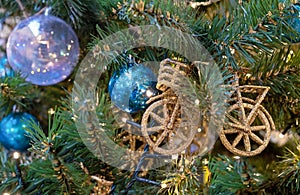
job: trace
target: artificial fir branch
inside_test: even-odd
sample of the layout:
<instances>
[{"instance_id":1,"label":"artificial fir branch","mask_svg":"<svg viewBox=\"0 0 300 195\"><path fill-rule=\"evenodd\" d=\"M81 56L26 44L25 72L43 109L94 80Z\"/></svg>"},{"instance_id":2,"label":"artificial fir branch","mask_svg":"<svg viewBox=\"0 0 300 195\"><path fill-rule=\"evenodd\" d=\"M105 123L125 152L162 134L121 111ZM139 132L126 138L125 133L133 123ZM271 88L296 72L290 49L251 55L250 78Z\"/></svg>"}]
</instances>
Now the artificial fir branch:
<instances>
[{"instance_id":1,"label":"artificial fir branch","mask_svg":"<svg viewBox=\"0 0 300 195\"><path fill-rule=\"evenodd\" d=\"M268 108L271 112L278 129L283 129L287 128L287 123L296 124L296 121L299 114L299 105L298 100L300 96L300 88L296 86L300 86L299 67L299 57L300 51L293 51L292 48L281 48L273 51L271 55L265 54L258 55L256 62L251 64L246 64L250 71L241 78L242 83L247 84L261 85L263 83L271 87L270 93L268 96L266 103ZM282 105L281 107L275 106L279 104Z\"/></svg>"},{"instance_id":2,"label":"artificial fir branch","mask_svg":"<svg viewBox=\"0 0 300 195\"><path fill-rule=\"evenodd\" d=\"M261 175L257 174L253 168L253 167L250 168L247 160L239 157L235 159L221 155L216 158L212 158L211 163L210 161L209 167L212 173L212 178L210 188L209 190L211 194L225 193L226 194L236 194L239 190L248 188L258 186L263 182L263 178L261 178Z\"/></svg>"},{"instance_id":3,"label":"artificial fir branch","mask_svg":"<svg viewBox=\"0 0 300 195\"><path fill-rule=\"evenodd\" d=\"M19 108L25 108L29 106L30 102L33 102L34 99L38 97L39 91L40 90L33 85L27 82L22 78L21 79L20 75L17 75L13 77L0 78L0 110L5 111L6 115L7 114L11 112L14 105L15 105Z\"/></svg>"},{"instance_id":4,"label":"artificial fir branch","mask_svg":"<svg viewBox=\"0 0 300 195\"><path fill-rule=\"evenodd\" d=\"M273 164L273 170L274 174L270 175L268 180L265 180L255 187L251 187L247 189L241 189L239 194L247 193L262 194L260 193L269 194L298 194L300 189L300 184L299 180L300 176L299 171L299 161L300 157L299 148L299 135L294 135L292 141L290 145L284 149L284 154L278 157L281 160Z\"/></svg>"},{"instance_id":5,"label":"artificial fir branch","mask_svg":"<svg viewBox=\"0 0 300 195\"><path fill-rule=\"evenodd\" d=\"M273 106L280 109L285 107L286 111L271 110L275 114L284 112L285 117L276 119L277 123L282 125L290 114L292 124L297 124L294 119L298 117L299 103L297 104L299 97L298 75L299 71L298 53L286 64L284 57L289 57L280 50L283 41L287 44L288 40L281 35L291 30L284 19L288 10L283 9L278 1L271 0L263 1L244 1L227 17L218 15L211 20L204 17L202 12L198 10L188 9L184 6L180 7L174 1L123 1L119 0L109 1L78 1L70 0L68 1L50 1L46 3L53 8L53 13L72 23L77 28L88 26L93 29L96 22L100 29L108 35L128 26L133 27L143 24L165 25L179 28L188 26L193 33L209 50L219 65L232 65L237 69L243 66L249 67L251 72L251 79L243 81L261 85L270 84L272 88L272 96L268 97L269 102L265 104L269 111ZM99 160L88 150L82 141L74 123L77 116L72 114L72 105L54 116L61 116L49 122L50 127L58 127L42 131L38 127L33 134L33 150L44 158L37 157L29 167L23 167L26 172L26 177L25 181L27 193L37 194L41 192L50 193L73 192L73 188L79 193L88 193L91 189L93 184L89 183L104 175L120 186L128 181L128 173L110 167ZM212 186L211 190L217 193L221 191L244 192L258 192L257 188L270 189L278 184L276 179L272 180L273 185L257 186L251 174L251 167L237 164L235 160L220 157L211 162L211 168L213 175ZM185 192L186 186L197 186L192 188L199 193L199 174L191 169L202 167L198 164L194 166L187 166L184 172L171 172L177 169L161 168L162 172L148 172L146 177L160 181L166 181L167 187L163 189L172 191L177 186L179 192ZM119 128L112 125L114 121L111 112L109 99L105 90L108 79L115 68L111 69L102 75L103 81L98 87L104 90L97 95L100 102L94 102L99 119L105 126L105 131L114 140ZM7 99L22 106L28 105L36 89L28 90L11 81L4 81L2 85L7 93L1 93L0 102L6 105ZM297 183L293 174L297 171L298 165L293 161L288 161L292 164L284 163L280 165L293 168L281 175L283 192L297 192ZM0 177L2 182L0 189L3 190L7 188L13 189L19 178L13 176L14 169L8 162L1 167ZM165 51L147 48L135 50L132 54L140 63L149 59L163 60ZM46 6L44 0L26 1L25 8L28 13L35 13ZM16 16L22 14L16 3L11 1L0 1L1 7L5 8L8 14ZM144 190L155 191L154 187L138 184L129 192L134 193ZM119 67L127 62L117 59L113 62ZM91 39L86 30L84 34L80 34L81 39ZM82 91L78 95L90 97L95 95ZM44 96L54 93L56 87L52 87ZM285 187L285 183L294 188L290 191ZM88 171L83 171L81 165L82 161ZM90 175L86 178L80 178L82 174ZM39 104L50 105L46 100ZM82 109L86 106L86 102L81 102ZM233 181L233 186L225 185ZM171 174L166 174L167 169ZM279 101L271 101L275 98ZM294 159L294 155L288 158ZM66 82L69 88L70 83ZM203 97L201 93L198 97ZM221 188L213 188L217 186Z\"/></svg>"},{"instance_id":6,"label":"artificial fir branch","mask_svg":"<svg viewBox=\"0 0 300 195\"><path fill-rule=\"evenodd\" d=\"M275 5L278 5L278 1L270 0L270 2L253 1L247 2L243 2L243 4L237 6L228 17L217 15L211 20L209 29L201 29L207 32L207 36L212 39L215 48L219 48L217 56L225 56L224 64L232 66L234 69L238 69L239 65L237 59L240 57L250 63L255 62L254 56L261 52L266 53L270 53L275 47L279 47L281 43L277 37L281 37L282 33L289 32L286 27L286 23L282 18L281 10ZM269 22L275 20L276 18L276 24ZM200 34L204 34L203 32L199 32ZM250 14L254 12L256 14ZM216 32L222 32L221 34Z\"/></svg>"},{"instance_id":7,"label":"artificial fir branch","mask_svg":"<svg viewBox=\"0 0 300 195\"><path fill-rule=\"evenodd\" d=\"M158 194L169 194L167 195L176 194L207 194L207 188L209 183L208 178L209 171L207 165L205 161L201 161L201 158L192 158L194 159L187 158L183 155L179 157L178 162L174 166L171 172L166 174L166 178L161 182L161 188L158 192Z\"/></svg>"},{"instance_id":8,"label":"artificial fir branch","mask_svg":"<svg viewBox=\"0 0 300 195\"><path fill-rule=\"evenodd\" d=\"M18 185L19 179L17 176L15 170L16 172L15 166L16 168L16 160L12 158L8 151L3 148L1 149L0 164L1 162L0 174L0 184L1 182L0 188L0 192L17 192L20 190L21 186Z\"/></svg>"},{"instance_id":9,"label":"artificial fir branch","mask_svg":"<svg viewBox=\"0 0 300 195\"><path fill-rule=\"evenodd\" d=\"M173 26L184 30L185 24L185 20L191 19L196 13L188 6L186 6L184 2L177 2L174 7L174 1L150 1L146 0L137 2L133 1L124 1L118 4L117 8L112 11L117 17L118 21L123 21L132 26L138 24L138 25L145 24L150 24L160 26ZM183 8L186 11L182 12Z\"/></svg>"},{"instance_id":10,"label":"artificial fir branch","mask_svg":"<svg viewBox=\"0 0 300 195\"><path fill-rule=\"evenodd\" d=\"M283 159L278 163L279 171L280 169L280 174L277 176L282 179L280 180L278 188L284 186L288 187L291 193L299 193L300 189L300 152L299 141L297 138L293 138L295 139L294 144L294 149L292 149L286 148L284 156L280 157Z\"/></svg>"},{"instance_id":11,"label":"artificial fir branch","mask_svg":"<svg viewBox=\"0 0 300 195\"><path fill-rule=\"evenodd\" d=\"M54 117L49 116L49 125L48 134L46 135L40 127L39 125L32 123L32 130L28 129L28 133L29 132L32 139L32 146L31 151L37 154L41 159L33 161L29 169L29 173L27 176L27 180L31 181L33 179L40 179L40 182L37 182L34 188L38 189L42 192L47 193L63 193L74 194L75 192L79 193L81 191L88 191L89 187L87 181L87 176L82 177L82 171L79 165L76 161L69 161L65 154L67 151L63 151L64 145L64 141L59 139L63 137L64 123L59 110L57 110L53 116ZM30 184L27 188L27 192L31 192L32 187ZM49 184L49 188L40 189L45 184ZM83 190L79 187L83 185L87 185ZM61 188L53 188L53 186L57 186L57 184ZM44 169L40 169L39 165L40 166L45 168ZM45 178L45 174L50 175ZM49 173L46 172L48 169ZM52 165L49 167L50 163Z\"/></svg>"}]
</instances>

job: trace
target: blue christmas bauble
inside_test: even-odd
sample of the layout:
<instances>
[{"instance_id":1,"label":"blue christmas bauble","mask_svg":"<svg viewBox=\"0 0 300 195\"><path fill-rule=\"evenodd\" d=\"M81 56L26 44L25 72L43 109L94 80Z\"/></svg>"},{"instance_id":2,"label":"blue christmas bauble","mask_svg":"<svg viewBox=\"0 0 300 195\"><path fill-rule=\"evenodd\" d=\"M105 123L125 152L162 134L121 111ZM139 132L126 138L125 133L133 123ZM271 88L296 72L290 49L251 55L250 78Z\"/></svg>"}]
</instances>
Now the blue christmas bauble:
<instances>
[{"instance_id":1,"label":"blue christmas bauble","mask_svg":"<svg viewBox=\"0 0 300 195\"><path fill-rule=\"evenodd\" d=\"M291 42L295 43L300 42L300 10L300 6L299 4L295 4L291 6L291 11L288 16L287 23L296 31L294 32L289 32L286 36Z\"/></svg>"},{"instance_id":2,"label":"blue christmas bauble","mask_svg":"<svg viewBox=\"0 0 300 195\"><path fill-rule=\"evenodd\" d=\"M14 76L14 72L10 66L8 64L7 58L4 56L5 57L1 57L0 60L0 76L1 78L8 77L12 77Z\"/></svg>"},{"instance_id":3,"label":"blue christmas bauble","mask_svg":"<svg viewBox=\"0 0 300 195\"><path fill-rule=\"evenodd\" d=\"M141 64L132 64L122 67L119 71L115 71L109 82L109 86L108 87L109 93L112 103L122 110L127 112L132 113L145 109L147 106L146 102L152 97L158 94L158 90L156 88L157 78L154 72L149 68Z\"/></svg>"},{"instance_id":4,"label":"blue christmas bauble","mask_svg":"<svg viewBox=\"0 0 300 195\"><path fill-rule=\"evenodd\" d=\"M12 113L3 118L0 122L0 142L6 149L13 150L21 151L21 152L25 151L30 147L29 143L30 141L26 134L25 128L28 128L29 123L32 119L37 123L38 123L37 119L33 116L30 114L24 112L21 112L17 113Z\"/></svg>"},{"instance_id":5,"label":"blue christmas bauble","mask_svg":"<svg viewBox=\"0 0 300 195\"><path fill-rule=\"evenodd\" d=\"M141 84L137 84L134 88L130 95L129 100L129 107L134 111L145 109L147 106L146 102L150 99L149 98L154 96L158 94L156 87L157 82L153 81L149 81Z\"/></svg>"},{"instance_id":6,"label":"blue christmas bauble","mask_svg":"<svg viewBox=\"0 0 300 195\"><path fill-rule=\"evenodd\" d=\"M34 84L43 86L55 84L60 82L67 78L72 72L78 61L79 55L79 43L76 35L71 26L64 21L57 17L49 15L35 15L20 22L11 33L7 42L7 56L9 63L15 72L17 72L29 82Z\"/></svg>"}]
</instances>

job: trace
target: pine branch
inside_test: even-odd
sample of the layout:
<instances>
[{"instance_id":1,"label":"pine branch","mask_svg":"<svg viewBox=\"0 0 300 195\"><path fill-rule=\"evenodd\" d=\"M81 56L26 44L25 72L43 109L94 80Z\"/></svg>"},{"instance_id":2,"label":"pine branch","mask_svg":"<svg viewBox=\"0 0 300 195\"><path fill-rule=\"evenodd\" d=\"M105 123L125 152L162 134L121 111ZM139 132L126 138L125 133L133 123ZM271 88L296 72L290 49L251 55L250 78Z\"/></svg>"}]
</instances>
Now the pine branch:
<instances>
[{"instance_id":1,"label":"pine branch","mask_svg":"<svg viewBox=\"0 0 300 195\"><path fill-rule=\"evenodd\" d=\"M51 7L51 14L52 14L66 20L66 22L71 24L77 29L78 29L85 25L86 22L95 23L99 17L99 9L100 7L99 2L91 0L83 0L85 1L74 0L60 1L56 0L46 1L42 0L32 1L28 1L24 2L24 1L17 0L15 1L0 1L0 6L6 10L6 11L15 15L19 15L20 13L24 14L25 18L33 15L39 12L47 7Z\"/></svg>"},{"instance_id":2,"label":"pine branch","mask_svg":"<svg viewBox=\"0 0 300 195\"><path fill-rule=\"evenodd\" d=\"M11 159L11 155L9 155L8 151L5 151L4 148L0 148L0 184L1 182L0 188L0 192L15 193L21 190L22 186L20 185L18 185L19 179L16 175L15 171L16 163L16 159L12 158Z\"/></svg>"},{"instance_id":3,"label":"pine branch","mask_svg":"<svg viewBox=\"0 0 300 195\"><path fill-rule=\"evenodd\" d=\"M297 137L294 137L294 146L292 149L286 148L285 151L284 155L279 158L283 159L278 163L278 167L281 173L277 176L282 179L281 180L279 185L278 188L283 187L287 187L290 191L290 193L299 193L300 191L300 163L300 149L299 145L300 143Z\"/></svg>"},{"instance_id":4,"label":"pine branch","mask_svg":"<svg viewBox=\"0 0 300 195\"><path fill-rule=\"evenodd\" d=\"M297 103L300 96L300 88L296 86L300 86L300 77L298 73L300 72L299 65L300 62L299 57L300 53L299 51L295 52L289 48L283 48L275 50L272 54L261 54L256 57L255 63L243 65L247 67L251 70L240 78L242 84L263 85L270 86L271 88L268 96L264 102L264 104L271 114L273 118L278 129L285 129L289 123L296 124L297 115L299 115L299 104Z\"/></svg>"},{"instance_id":5,"label":"pine branch","mask_svg":"<svg viewBox=\"0 0 300 195\"><path fill-rule=\"evenodd\" d=\"M252 187L259 186L263 180L257 175L259 174L254 174L255 170L251 167L249 167L248 162L243 159L239 157L238 159L232 159L225 156L220 155L212 160L209 167L212 173L212 178L210 188L210 193L215 194L225 193L226 194L234 194L240 190L245 188L246 189Z\"/></svg>"},{"instance_id":6,"label":"pine branch","mask_svg":"<svg viewBox=\"0 0 300 195\"><path fill-rule=\"evenodd\" d=\"M28 184L24 192L30 194L40 193L51 194L75 194L73 193L80 194L88 194L92 187L88 185L87 181L87 175L84 174L78 165L74 164L64 163L64 162L54 158L53 160L47 159L42 159L33 161L28 172L26 180Z\"/></svg>"},{"instance_id":7,"label":"pine branch","mask_svg":"<svg viewBox=\"0 0 300 195\"><path fill-rule=\"evenodd\" d=\"M158 26L173 26L184 30L185 26L184 22L192 18L195 14L192 8L188 6L183 2L169 0L167 1L160 1L156 0L154 1L146 0L142 0L138 2L129 0L129 1L124 0L122 4L120 2L117 8L114 12L119 20L127 23L131 25L141 25L150 24Z\"/></svg>"},{"instance_id":8,"label":"pine branch","mask_svg":"<svg viewBox=\"0 0 300 195\"><path fill-rule=\"evenodd\" d=\"M249 63L255 63L255 56L260 53L270 54L275 47L281 47L282 44L281 40L282 34L286 34L289 30L286 26L286 22L282 15L282 10L277 0L268 0L268 2L254 1L244 2L236 6L232 12L228 17L222 16L217 14L211 21L208 28L207 27L199 28L195 33L201 40L210 39L214 46L214 55L218 57L223 61L225 65L231 66L235 69L237 69L241 60L245 60Z\"/></svg>"},{"instance_id":9,"label":"pine branch","mask_svg":"<svg viewBox=\"0 0 300 195\"><path fill-rule=\"evenodd\" d=\"M52 7L52 13L66 20L79 30L83 30L85 34L80 34L80 39L90 39L89 32L94 32L95 23L99 24L98 32L90 46L101 47L101 39L122 29L130 27L136 36L137 26L144 24L152 24L158 26L171 26L186 32L192 32L209 51L220 66L232 66L237 70L244 66L250 68L251 79L241 78L244 83L272 86L265 105L272 112L285 117L274 117L279 124L284 124L287 118L296 118L299 114L299 86L299 66L300 52L295 52L295 57L290 57L288 52L281 48L283 43L289 44L287 38L282 35L291 30L287 23L286 18L288 11L282 8L277 0L255 1L242 1L228 17L218 14L211 20L205 17L200 10L197 14L195 9L172 0L164 1L153 0L130 1L112 0L114 1L89 0L82 1L74 0L59 1L53 0L46 3L42 0L30 1L21 1L24 7L20 9L15 1L0 1L0 6L11 15L15 16L20 15L25 11L31 15L38 12L47 5ZM115 52L108 55L115 57L110 66L102 75L97 90L92 92L81 88L75 83L73 96L62 102L63 109L55 111L54 115L49 118L49 125L47 130L35 125L30 133L32 140L32 152L39 156L29 165L21 168L26 173L25 180L25 193L36 194L57 194L68 193L87 194L91 192L96 179L102 176L109 177L117 184L127 183L129 173L115 169L100 161L90 150L95 151L109 160L120 159L121 152L117 151L113 155L108 156L114 148L105 148L102 142L110 142L101 137L104 131L107 137L115 141L116 135L120 129L115 123L107 90L107 84L112 72L128 62L126 58L130 53L138 63L150 60L159 61L169 56L182 58L175 53L169 53L165 50L154 48L147 47L125 52L119 51L125 55L117 58ZM282 192L299 192L299 156L297 152L290 150L287 158L281 164L284 168L278 178L273 180L271 186L267 183L259 186L261 178L255 177L255 170L244 162L221 156L212 160L209 168L213 172L210 193L226 193L259 192L260 189L270 189L276 185L283 187ZM160 193L202 193L201 171L202 165L196 164L185 166L181 164L177 166L162 167L160 171L150 171L146 174L147 178L164 181ZM56 96L59 87L36 88L18 78L14 78L10 80L4 80L1 85L0 106L9 112L14 104L24 107L28 105L41 88L43 95L38 98L47 97L56 101ZM216 90L211 94L207 93L209 89L218 88L224 80L218 78L208 83L208 77L215 78L215 72L203 71L197 78L195 88L201 101L203 109L209 109L210 99L225 92L221 90ZM6 189L18 191L20 186L14 187L18 182L18 178L13 176L11 164L2 164L0 175L1 184L0 191ZM144 190L151 193L158 189L138 183L131 192L135 193ZM94 110L99 120L97 124L91 122L90 110ZM83 139L94 137L90 149L84 144ZM46 107L53 104L43 100L41 104ZM74 98L80 99L75 105L71 105ZM94 50L96 58L104 49L100 51ZM72 87L70 83L65 82L66 89ZM79 134L79 130L87 130L86 134ZM201 6L212 2L198 2ZM84 161L85 169L81 168ZM216 109L210 114L216 114ZM272 111L272 106L277 108Z\"/></svg>"},{"instance_id":10,"label":"pine branch","mask_svg":"<svg viewBox=\"0 0 300 195\"><path fill-rule=\"evenodd\" d=\"M162 174L166 177L161 182L161 188L158 192L158 194L197 194L207 194L209 178L210 176L210 172L207 166L206 161L201 158L192 158L186 157L183 155L178 158L178 161L175 163L174 161L174 166L171 166L167 172L167 170Z\"/></svg>"},{"instance_id":11,"label":"pine branch","mask_svg":"<svg viewBox=\"0 0 300 195\"><path fill-rule=\"evenodd\" d=\"M293 139L291 146L285 148L283 156L279 156L280 161L274 163L275 165L273 168L274 172L269 179L258 186L248 189L244 189L240 191L241 194L246 193L253 193L258 194L262 193L283 194L299 194L300 190L300 184L299 180L300 178L299 165L300 155L298 135L296 135Z\"/></svg>"},{"instance_id":12,"label":"pine branch","mask_svg":"<svg viewBox=\"0 0 300 195\"><path fill-rule=\"evenodd\" d=\"M289 48L281 48L283 49L276 50L270 55L261 55L257 56L256 63L250 64L248 65L251 71L250 71L252 83L259 84L263 83L270 86L273 91L271 91L272 95L288 97L295 99L299 98L300 94L300 89L294 86L300 86L299 80L300 78L298 74L300 70L298 66L300 62L299 58L300 52L295 53Z\"/></svg>"},{"instance_id":13,"label":"pine branch","mask_svg":"<svg viewBox=\"0 0 300 195\"><path fill-rule=\"evenodd\" d=\"M0 94L0 110L4 110L6 114L7 113L10 113L12 109L13 105L17 105L17 107L22 108L26 108L33 100L33 99L37 97L39 92L39 89L35 87L31 84L27 82L22 78L21 79L20 75L15 75L17 76L11 77L0 78L0 87L1 85Z\"/></svg>"},{"instance_id":14,"label":"pine branch","mask_svg":"<svg viewBox=\"0 0 300 195\"><path fill-rule=\"evenodd\" d=\"M60 193L58 194L66 193L70 194L75 193L88 193L90 189L88 182L87 175L82 176L83 172L77 160L76 164L76 158L69 158L75 155L71 150L75 149L79 150L79 147L75 147L81 144L79 143L70 143L66 136L64 136L65 125L67 121L64 122L65 119L59 110L56 110L55 114L51 117L49 115L49 126L47 135L44 133L40 126L34 123L31 123L31 129L27 129L31 138L32 147L30 150L39 156L44 158L34 160L31 164L26 180L28 184L25 191L32 193L39 191L45 193ZM33 178L36 182L30 182ZM47 188L43 186L47 184Z\"/></svg>"}]
</instances>

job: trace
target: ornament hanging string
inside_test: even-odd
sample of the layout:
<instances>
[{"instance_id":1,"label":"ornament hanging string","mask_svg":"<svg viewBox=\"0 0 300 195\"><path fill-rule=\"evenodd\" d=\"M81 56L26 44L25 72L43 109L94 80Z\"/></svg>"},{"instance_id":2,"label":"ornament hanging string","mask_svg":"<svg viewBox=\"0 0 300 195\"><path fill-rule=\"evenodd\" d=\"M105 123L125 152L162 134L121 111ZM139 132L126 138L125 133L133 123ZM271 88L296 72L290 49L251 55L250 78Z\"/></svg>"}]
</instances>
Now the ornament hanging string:
<instances>
[{"instance_id":1,"label":"ornament hanging string","mask_svg":"<svg viewBox=\"0 0 300 195\"><path fill-rule=\"evenodd\" d=\"M27 18L29 17L26 11L24 6L20 0L16 0L17 3L20 9L23 13L24 18L28 19ZM46 7L43 8L35 14L33 15L39 15L44 12L45 12L45 15L49 15L48 14L51 9L51 8L48 7L48 3L46 3ZM44 1L43 2L44 4Z\"/></svg>"},{"instance_id":2,"label":"ornament hanging string","mask_svg":"<svg viewBox=\"0 0 300 195\"><path fill-rule=\"evenodd\" d=\"M16 0L17 3L21 11L22 11L25 18L28 18L28 16L25 10L25 8L21 1L20 0Z\"/></svg>"}]
</instances>

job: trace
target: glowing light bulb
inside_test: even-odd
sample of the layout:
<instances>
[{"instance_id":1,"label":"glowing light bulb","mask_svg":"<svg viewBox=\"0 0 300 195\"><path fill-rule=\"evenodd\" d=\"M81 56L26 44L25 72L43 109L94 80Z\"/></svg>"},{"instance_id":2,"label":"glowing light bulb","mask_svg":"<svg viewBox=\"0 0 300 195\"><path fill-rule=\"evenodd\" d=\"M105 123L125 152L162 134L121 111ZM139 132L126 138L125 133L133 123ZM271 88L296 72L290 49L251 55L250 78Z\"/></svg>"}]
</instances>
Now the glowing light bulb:
<instances>
[{"instance_id":1,"label":"glowing light bulb","mask_svg":"<svg viewBox=\"0 0 300 195\"><path fill-rule=\"evenodd\" d=\"M15 159L19 159L20 157L20 153L18 152L14 152L13 155L14 160Z\"/></svg>"}]
</instances>

